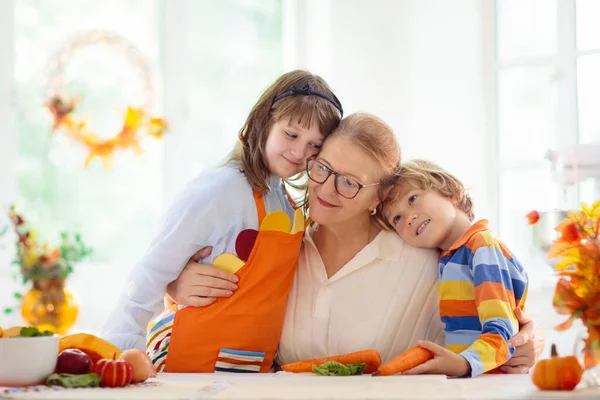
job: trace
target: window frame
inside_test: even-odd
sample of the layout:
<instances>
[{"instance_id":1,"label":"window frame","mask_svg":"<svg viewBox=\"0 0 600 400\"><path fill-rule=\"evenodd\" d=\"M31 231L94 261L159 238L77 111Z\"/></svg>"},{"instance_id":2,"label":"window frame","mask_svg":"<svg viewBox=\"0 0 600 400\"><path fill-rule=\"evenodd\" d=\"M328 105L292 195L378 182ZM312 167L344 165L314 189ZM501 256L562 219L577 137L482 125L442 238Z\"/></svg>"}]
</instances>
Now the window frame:
<instances>
[{"instance_id":1,"label":"window frame","mask_svg":"<svg viewBox=\"0 0 600 400\"><path fill-rule=\"evenodd\" d=\"M555 68L557 95L557 102L555 123L557 127L557 147L579 143L579 123L577 99L577 64L579 57L594 54L600 54L600 48L583 51L578 50L576 39L577 24L576 19L576 0L556 0L556 30L557 46L555 56L519 57L505 61L501 61L497 51L501 36L499 31L498 14L498 5L504 0L494 0L494 29L495 43L494 59L495 117L494 125L496 140L496 156L493 162L496 164L496 173L494 177L498 193L497 215L500 220L507 217L503 215L503 207L500 203L500 178L503 173L511 171L527 171L545 169L550 173L549 161L542 158L536 161L520 162L503 162L500 141L499 81L502 74L516 68L541 67L545 66ZM577 186L571 186L564 193L561 189L556 191L557 203L571 207L578 204L580 194Z\"/></svg>"}]
</instances>

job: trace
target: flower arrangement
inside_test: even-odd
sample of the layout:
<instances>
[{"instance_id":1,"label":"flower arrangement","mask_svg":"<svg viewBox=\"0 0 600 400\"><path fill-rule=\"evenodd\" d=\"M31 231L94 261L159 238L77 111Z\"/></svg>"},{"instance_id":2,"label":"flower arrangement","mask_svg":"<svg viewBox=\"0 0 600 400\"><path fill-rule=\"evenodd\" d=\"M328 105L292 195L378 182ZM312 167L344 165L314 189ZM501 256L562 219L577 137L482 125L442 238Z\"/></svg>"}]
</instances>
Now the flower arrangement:
<instances>
[{"instance_id":1,"label":"flower arrangement","mask_svg":"<svg viewBox=\"0 0 600 400\"><path fill-rule=\"evenodd\" d=\"M13 205L9 214L17 236L16 247L17 253L13 263L19 266L18 276L23 283L45 281L64 281L73 271L74 263L81 261L92 253L92 249L87 247L78 233L73 234L65 232L61 233L59 246L51 247L48 243L39 241L37 231L28 225L23 217L17 213ZM23 296L19 293L15 293L14 297L18 300ZM6 308L4 313L11 313L13 308Z\"/></svg>"},{"instance_id":2,"label":"flower arrangement","mask_svg":"<svg viewBox=\"0 0 600 400\"><path fill-rule=\"evenodd\" d=\"M22 216L17 213L15 207L11 206L10 217L13 223L18 238L17 243L17 257L15 262L20 268L20 273L24 284L31 280L42 279L66 279L73 271L73 264L83 260L91 254L93 251L84 244L79 233L73 234L62 232L59 247L51 247L46 243L41 244L38 240L38 236L36 230L28 226Z\"/></svg>"},{"instance_id":3,"label":"flower arrangement","mask_svg":"<svg viewBox=\"0 0 600 400\"><path fill-rule=\"evenodd\" d=\"M600 204L600 200L589 207L583 202L579 209L568 213L568 217L555 228L560 233L560 237L554 242L548 253L548 259L559 259L554 268L560 278L557 284L553 301L554 308L559 315L569 315L568 319L556 327L559 331L569 329L576 319L581 319L589 334L585 340L584 355L584 364L586 368L592 368L600 363ZM527 215L529 223L536 223L540 216L535 210Z\"/></svg>"}]
</instances>

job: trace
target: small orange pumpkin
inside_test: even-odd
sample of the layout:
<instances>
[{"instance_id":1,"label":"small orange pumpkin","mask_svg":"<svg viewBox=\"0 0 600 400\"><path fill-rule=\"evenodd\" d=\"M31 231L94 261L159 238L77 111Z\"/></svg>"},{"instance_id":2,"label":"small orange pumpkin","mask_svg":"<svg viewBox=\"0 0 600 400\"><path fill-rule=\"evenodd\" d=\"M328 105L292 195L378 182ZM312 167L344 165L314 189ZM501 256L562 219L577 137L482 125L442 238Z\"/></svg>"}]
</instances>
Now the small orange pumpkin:
<instances>
[{"instance_id":1,"label":"small orange pumpkin","mask_svg":"<svg viewBox=\"0 0 600 400\"><path fill-rule=\"evenodd\" d=\"M552 343L551 352L551 358L539 361L535 367L532 376L533 383L541 390L572 390L577 386L581 379L583 374L583 368L578 359L574 356L559 357L556 350L556 346Z\"/></svg>"}]
</instances>

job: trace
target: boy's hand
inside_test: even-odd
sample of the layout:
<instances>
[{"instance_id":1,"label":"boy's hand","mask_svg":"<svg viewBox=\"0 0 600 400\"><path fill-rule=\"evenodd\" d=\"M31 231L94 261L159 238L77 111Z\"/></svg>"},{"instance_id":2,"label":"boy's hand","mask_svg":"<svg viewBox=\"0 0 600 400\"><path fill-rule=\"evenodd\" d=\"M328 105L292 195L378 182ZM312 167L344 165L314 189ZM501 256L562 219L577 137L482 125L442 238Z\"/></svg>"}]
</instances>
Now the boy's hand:
<instances>
[{"instance_id":1,"label":"boy's hand","mask_svg":"<svg viewBox=\"0 0 600 400\"><path fill-rule=\"evenodd\" d=\"M433 374L443 374L449 376L464 376L471 373L470 365L465 358L446 349L434 343L427 341L419 341L418 345L430 351L434 354L434 358L409 370L402 373L402 375Z\"/></svg>"}]
</instances>

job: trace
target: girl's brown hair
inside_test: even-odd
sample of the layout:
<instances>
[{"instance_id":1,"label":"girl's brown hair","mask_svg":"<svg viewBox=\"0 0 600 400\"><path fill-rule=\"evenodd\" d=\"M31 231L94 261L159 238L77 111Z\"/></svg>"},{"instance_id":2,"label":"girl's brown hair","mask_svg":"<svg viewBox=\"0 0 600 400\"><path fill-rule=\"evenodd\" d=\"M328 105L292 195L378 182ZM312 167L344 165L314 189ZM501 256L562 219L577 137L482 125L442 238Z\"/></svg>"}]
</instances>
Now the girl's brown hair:
<instances>
[{"instance_id":1,"label":"girl's brown hair","mask_svg":"<svg viewBox=\"0 0 600 400\"><path fill-rule=\"evenodd\" d=\"M380 165L379 175L378 198L381 203L384 199L385 193L389 188L393 186L397 178L396 172L400 163L401 155L400 147L391 128L381 119L371 114L365 113L356 113L350 115L342 120L338 126L330 136L338 136L347 138L362 149ZM378 211L375 215L371 217L374 221L383 228L386 228L383 219L379 217L381 204L377 206Z\"/></svg>"},{"instance_id":2,"label":"girl's brown hair","mask_svg":"<svg viewBox=\"0 0 600 400\"><path fill-rule=\"evenodd\" d=\"M398 201L412 189L415 189L427 191L432 190L444 197L455 201L458 209L465 213L470 221L474 221L474 205L462 182L456 177L445 170L435 163L424 160L415 159L402 164L399 170L399 180L387 198L386 203L393 203Z\"/></svg>"},{"instance_id":3,"label":"girl's brown hair","mask_svg":"<svg viewBox=\"0 0 600 400\"><path fill-rule=\"evenodd\" d=\"M307 129L314 123L318 124L319 130L325 137L336 128L340 121L341 114L332 102L319 96L310 94L296 94L284 97L274 103L275 98L289 91L293 88L307 88L326 96L339 104L339 102L327 83L320 77L303 70L295 70L282 75L266 89L252 109L239 133L239 141L228 157L227 162L235 161L240 163L240 169L245 175L252 188L263 194L269 191L268 181L269 171L266 164L265 153L266 144L272 124L286 117ZM294 188L303 189L306 184L299 184L297 178L288 181Z\"/></svg>"}]
</instances>

